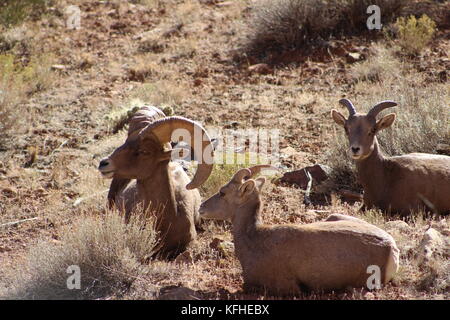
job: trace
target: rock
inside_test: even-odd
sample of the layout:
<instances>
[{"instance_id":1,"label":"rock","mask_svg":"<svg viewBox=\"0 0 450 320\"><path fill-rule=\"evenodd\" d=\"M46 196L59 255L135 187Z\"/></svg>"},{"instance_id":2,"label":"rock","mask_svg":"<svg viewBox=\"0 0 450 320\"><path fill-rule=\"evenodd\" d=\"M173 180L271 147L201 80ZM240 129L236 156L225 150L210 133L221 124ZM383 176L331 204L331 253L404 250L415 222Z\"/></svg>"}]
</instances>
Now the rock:
<instances>
[{"instance_id":1,"label":"rock","mask_svg":"<svg viewBox=\"0 0 450 320\"><path fill-rule=\"evenodd\" d=\"M180 254L175 258L174 262L177 264L190 264L193 262L193 258L191 252L189 251L184 251L184 252Z\"/></svg>"},{"instance_id":2,"label":"rock","mask_svg":"<svg viewBox=\"0 0 450 320\"><path fill-rule=\"evenodd\" d=\"M248 71L251 73L264 74L262 75L274 73L273 72L273 70L269 65L262 63L258 64L252 65L248 67Z\"/></svg>"},{"instance_id":3,"label":"rock","mask_svg":"<svg viewBox=\"0 0 450 320\"><path fill-rule=\"evenodd\" d=\"M401 220L396 220L394 221L388 221L386 224L386 229L391 230L398 230L404 232L410 230L410 226L405 222Z\"/></svg>"},{"instance_id":4,"label":"rock","mask_svg":"<svg viewBox=\"0 0 450 320\"><path fill-rule=\"evenodd\" d=\"M445 155L450 155L450 145L448 144L438 144L436 148L437 153Z\"/></svg>"},{"instance_id":5,"label":"rock","mask_svg":"<svg viewBox=\"0 0 450 320\"><path fill-rule=\"evenodd\" d=\"M418 265L420 265L429 261L435 252L442 251L445 244L443 235L439 233L436 229L429 228L425 233L419 245L416 250L416 254L415 259Z\"/></svg>"},{"instance_id":6,"label":"rock","mask_svg":"<svg viewBox=\"0 0 450 320\"><path fill-rule=\"evenodd\" d=\"M195 291L189 288L181 286L167 286L169 287L164 287L160 289L160 294L159 292L158 300L196 300L202 297Z\"/></svg>"},{"instance_id":7,"label":"rock","mask_svg":"<svg viewBox=\"0 0 450 320\"><path fill-rule=\"evenodd\" d=\"M367 292L363 295L364 299L369 300L373 300L375 299L375 295L374 294L370 292Z\"/></svg>"},{"instance_id":8,"label":"rock","mask_svg":"<svg viewBox=\"0 0 450 320\"><path fill-rule=\"evenodd\" d=\"M348 53L346 59L347 57L347 62L352 63L362 60L362 55L359 53Z\"/></svg>"},{"instance_id":9,"label":"rock","mask_svg":"<svg viewBox=\"0 0 450 320\"><path fill-rule=\"evenodd\" d=\"M52 65L51 68L53 70L58 70L63 71L61 70L66 70L67 67L64 65Z\"/></svg>"},{"instance_id":10,"label":"rock","mask_svg":"<svg viewBox=\"0 0 450 320\"><path fill-rule=\"evenodd\" d=\"M329 174L332 168L318 164L317 164L313 166L308 166L302 169L284 173L283 177L281 177L280 181L292 184L295 184L299 186L303 189L306 189L308 182L308 178L305 171L308 171L311 176L316 184L318 184L328 179Z\"/></svg>"},{"instance_id":11,"label":"rock","mask_svg":"<svg viewBox=\"0 0 450 320\"><path fill-rule=\"evenodd\" d=\"M338 191L339 194L345 202L358 202L356 201L362 202L363 200L363 195L359 193L344 189Z\"/></svg>"},{"instance_id":12,"label":"rock","mask_svg":"<svg viewBox=\"0 0 450 320\"><path fill-rule=\"evenodd\" d=\"M216 3L216 6L219 7L224 7L229 6L233 4L233 1L226 1L222 2Z\"/></svg>"},{"instance_id":13,"label":"rock","mask_svg":"<svg viewBox=\"0 0 450 320\"><path fill-rule=\"evenodd\" d=\"M3 193L6 197L11 198L17 195L17 189L13 187L5 187L3 188L2 189L2 195Z\"/></svg>"}]
</instances>

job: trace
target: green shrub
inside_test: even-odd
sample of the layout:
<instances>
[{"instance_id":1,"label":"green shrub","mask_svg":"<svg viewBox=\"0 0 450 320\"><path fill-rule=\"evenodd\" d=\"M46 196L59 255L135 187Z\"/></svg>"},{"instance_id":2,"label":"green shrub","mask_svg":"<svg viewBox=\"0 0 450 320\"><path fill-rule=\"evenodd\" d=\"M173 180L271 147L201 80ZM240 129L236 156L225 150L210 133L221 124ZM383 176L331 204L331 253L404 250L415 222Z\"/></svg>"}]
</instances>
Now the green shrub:
<instances>
[{"instance_id":1,"label":"green shrub","mask_svg":"<svg viewBox=\"0 0 450 320\"><path fill-rule=\"evenodd\" d=\"M395 26L398 30L398 42L402 49L408 54L412 55L416 55L420 53L426 46L431 40L436 30L436 26L435 22L426 15L422 15L422 18L416 19L413 15L408 18L401 17L396 20Z\"/></svg>"}]
</instances>

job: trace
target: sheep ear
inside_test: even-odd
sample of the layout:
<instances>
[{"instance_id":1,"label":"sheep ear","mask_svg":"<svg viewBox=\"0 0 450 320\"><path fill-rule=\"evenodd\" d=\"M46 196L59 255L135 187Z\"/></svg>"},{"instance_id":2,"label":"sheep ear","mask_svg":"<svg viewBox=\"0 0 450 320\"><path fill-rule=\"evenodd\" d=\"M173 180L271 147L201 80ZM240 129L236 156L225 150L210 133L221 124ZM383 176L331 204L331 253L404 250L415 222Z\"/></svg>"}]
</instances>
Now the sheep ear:
<instances>
[{"instance_id":1,"label":"sheep ear","mask_svg":"<svg viewBox=\"0 0 450 320\"><path fill-rule=\"evenodd\" d=\"M166 161L171 159L172 157L172 150L166 150L168 151L163 151L161 155L159 156L158 161Z\"/></svg>"},{"instance_id":2,"label":"sheep ear","mask_svg":"<svg viewBox=\"0 0 450 320\"><path fill-rule=\"evenodd\" d=\"M240 195L243 199L244 198L251 194L253 190L254 190L256 185L255 180L247 180L239 187Z\"/></svg>"},{"instance_id":3,"label":"sheep ear","mask_svg":"<svg viewBox=\"0 0 450 320\"><path fill-rule=\"evenodd\" d=\"M396 116L396 114L392 113L385 116L376 122L375 128L377 132L383 129L387 128L391 126L395 120Z\"/></svg>"},{"instance_id":4,"label":"sheep ear","mask_svg":"<svg viewBox=\"0 0 450 320\"><path fill-rule=\"evenodd\" d=\"M262 189L262 188L266 181L266 178L264 177L260 177L256 179L255 180L256 186L260 192Z\"/></svg>"},{"instance_id":5,"label":"sheep ear","mask_svg":"<svg viewBox=\"0 0 450 320\"><path fill-rule=\"evenodd\" d=\"M332 117L335 122L339 125L343 127L344 127L346 119L345 118L341 113L334 109L331 112Z\"/></svg>"}]
</instances>

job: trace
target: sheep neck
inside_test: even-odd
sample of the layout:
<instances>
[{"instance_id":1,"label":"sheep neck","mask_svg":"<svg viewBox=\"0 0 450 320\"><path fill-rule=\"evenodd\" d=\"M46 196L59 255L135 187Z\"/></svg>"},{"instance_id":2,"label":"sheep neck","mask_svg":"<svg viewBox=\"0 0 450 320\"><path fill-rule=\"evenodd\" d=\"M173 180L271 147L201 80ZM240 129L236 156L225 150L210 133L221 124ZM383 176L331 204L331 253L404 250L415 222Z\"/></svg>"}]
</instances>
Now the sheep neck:
<instances>
[{"instance_id":1,"label":"sheep neck","mask_svg":"<svg viewBox=\"0 0 450 320\"><path fill-rule=\"evenodd\" d=\"M240 259L246 257L241 257L241 253L247 249L252 250L252 244L255 238L258 234L259 229L262 224L260 215L261 205L261 201L259 195L255 192L249 200L237 208L234 215L233 222L233 231L232 231L237 254Z\"/></svg>"},{"instance_id":2,"label":"sheep neck","mask_svg":"<svg viewBox=\"0 0 450 320\"><path fill-rule=\"evenodd\" d=\"M356 165L358 174L359 181L362 185L364 189L365 194L370 196L377 193L378 190L383 190L384 174L384 163L386 159L382 153L377 140L375 136L374 144L374 148L371 154L366 158L362 160L356 161Z\"/></svg>"},{"instance_id":3,"label":"sheep neck","mask_svg":"<svg viewBox=\"0 0 450 320\"><path fill-rule=\"evenodd\" d=\"M169 170L169 162L161 162L150 177L143 179L137 179L137 189L139 197L143 201L145 209L149 208L158 210L158 225L164 228L166 222L170 222L177 213L176 207L175 194Z\"/></svg>"}]
</instances>

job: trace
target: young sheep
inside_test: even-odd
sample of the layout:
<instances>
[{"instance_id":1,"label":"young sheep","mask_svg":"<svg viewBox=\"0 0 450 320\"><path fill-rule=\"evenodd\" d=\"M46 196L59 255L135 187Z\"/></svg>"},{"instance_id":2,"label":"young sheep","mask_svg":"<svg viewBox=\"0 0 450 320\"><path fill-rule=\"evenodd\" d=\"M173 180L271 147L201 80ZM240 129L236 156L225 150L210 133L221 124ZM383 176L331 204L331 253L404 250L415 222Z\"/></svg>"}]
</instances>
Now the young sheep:
<instances>
[{"instance_id":1,"label":"young sheep","mask_svg":"<svg viewBox=\"0 0 450 320\"><path fill-rule=\"evenodd\" d=\"M180 117L167 117L155 121L141 122L136 130L132 131L123 145L116 149L111 155L100 162L99 169L104 177L117 179L118 185L124 181L126 185L130 179L136 179L135 183L130 184L122 190L122 185L112 191L116 193L114 201L116 206L125 211L128 216L137 205L143 204L145 209L150 208L157 209L156 229L162 238L158 250L159 256L171 258L184 250L196 236L195 221L198 217L198 210L201 200L198 190L193 190L205 182L212 170L212 149L209 137L204 129L198 124L188 119ZM170 162L173 150L164 148L172 139L172 135L176 129L184 129L189 135L190 146L196 146L193 140L197 138L204 139L199 143L200 149L196 154L202 155L196 173L191 181L180 165L176 163Z\"/></svg>"},{"instance_id":2,"label":"young sheep","mask_svg":"<svg viewBox=\"0 0 450 320\"><path fill-rule=\"evenodd\" d=\"M380 268L380 283L384 284L391 280L398 268L399 260L399 251L393 238L384 231L368 223L355 218L349 219L341 215L335 215L331 220L303 225L266 225L262 223L260 211L261 205L260 193L266 178L250 179L253 175L261 170L262 166L242 169L237 172L229 183L222 187L218 193L201 204L200 217L208 219L232 219L235 254L243 267L244 289L263 288L270 293L283 295L298 294L303 290L335 290L350 287L366 287L369 276L368 267L374 265Z\"/></svg>"},{"instance_id":3,"label":"young sheep","mask_svg":"<svg viewBox=\"0 0 450 320\"><path fill-rule=\"evenodd\" d=\"M377 207L384 211L406 215L410 214L411 210L423 209L443 214L450 213L450 156L415 153L400 156L388 157L384 156L379 147L376 135L379 131L392 125L395 119L395 114L389 114L377 121L376 117L383 109L396 106L396 102L384 101L376 105L366 114L357 113L352 103L346 99L340 99L340 103L347 107L349 114L348 120L336 110L331 110L332 117L336 123L344 128L349 141L349 153L355 161L359 180L364 189L364 208Z\"/></svg>"}]
</instances>

